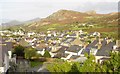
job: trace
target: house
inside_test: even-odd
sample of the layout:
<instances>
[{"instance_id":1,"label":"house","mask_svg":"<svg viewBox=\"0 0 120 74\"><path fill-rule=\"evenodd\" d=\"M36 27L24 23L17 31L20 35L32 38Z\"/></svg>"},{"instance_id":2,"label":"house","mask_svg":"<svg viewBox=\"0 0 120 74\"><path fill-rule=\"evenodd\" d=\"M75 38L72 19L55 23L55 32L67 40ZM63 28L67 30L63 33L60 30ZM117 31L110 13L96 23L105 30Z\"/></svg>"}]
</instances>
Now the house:
<instances>
[{"instance_id":1,"label":"house","mask_svg":"<svg viewBox=\"0 0 120 74\"><path fill-rule=\"evenodd\" d=\"M60 58L68 56L68 55L65 54L65 50L66 50L70 47L65 46L61 46L61 47L56 53L58 54L54 55L54 58Z\"/></svg>"},{"instance_id":2,"label":"house","mask_svg":"<svg viewBox=\"0 0 120 74\"><path fill-rule=\"evenodd\" d=\"M6 41L1 38L0 39L0 59L1 57L0 64L0 73L1 73L5 72L3 73L7 72L7 71L9 68L9 62L11 58L11 52L10 52L12 48L11 44L8 42L4 42Z\"/></svg>"},{"instance_id":3,"label":"house","mask_svg":"<svg viewBox=\"0 0 120 74\"><path fill-rule=\"evenodd\" d=\"M75 34L77 33L72 33L72 34L65 36L68 37L73 37L73 38L78 36Z\"/></svg>"},{"instance_id":4,"label":"house","mask_svg":"<svg viewBox=\"0 0 120 74\"><path fill-rule=\"evenodd\" d=\"M99 62L101 59L102 58L106 59L104 58L110 58L110 52L113 51L113 47L115 44L115 42L109 42L109 43L105 45L103 41L102 46L97 52L95 56L96 60L96 62ZM103 61L103 60L102 59L102 61Z\"/></svg>"},{"instance_id":5,"label":"house","mask_svg":"<svg viewBox=\"0 0 120 74\"><path fill-rule=\"evenodd\" d=\"M34 32L31 32L27 33L28 38L29 37L33 35L35 35L35 33Z\"/></svg>"},{"instance_id":6,"label":"house","mask_svg":"<svg viewBox=\"0 0 120 74\"><path fill-rule=\"evenodd\" d=\"M62 46L51 46L51 52L57 52L61 47Z\"/></svg>"},{"instance_id":7,"label":"house","mask_svg":"<svg viewBox=\"0 0 120 74\"><path fill-rule=\"evenodd\" d=\"M71 42L72 42L77 38L69 37L65 38L67 39L62 40L62 41L61 45L64 46L70 47L71 46Z\"/></svg>"},{"instance_id":8,"label":"house","mask_svg":"<svg viewBox=\"0 0 120 74\"><path fill-rule=\"evenodd\" d=\"M120 47L120 40L116 40L116 43L113 47L113 49L116 49Z\"/></svg>"},{"instance_id":9,"label":"house","mask_svg":"<svg viewBox=\"0 0 120 74\"><path fill-rule=\"evenodd\" d=\"M94 55L96 55L98 48L99 47L95 45L98 44L98 40L95 40L89 44L85 47L84 48L84 49L81 54L81 56L84 56L85 53L91 54L90 53Z\"/></svg>"},{"instance_id":10,"label":"house","mask_svg":"<svg viewBox=\"0 0 120 74\"><path fill-rule=\"evenodd\" d=\"M38 40L35 38L25 38L25 41L29 43L33 43L31 42Z\"/></svg>"},{"instance_id":11,"label":"house","mask_svg":"<svg viewBox=\"0 0 120 74\"><path fill-rule=\"evenodd\" d=\"M71 41L71 45L74 45L83 46L84 42L83 42L78 38L76 38L72 43Z\"/></svg>"},{"instance_id":12,"label":"house","mask_svg":"<svg viewBox=\"0 0 120 74\"><path fill-rule=\"evenodd\" d=\"M42 44L37 44L36 47L37 53L42 54L40 55L44 55L45 51L45 50L48 46L44 43L40 43Z\"/></svg>"},{"instance_id":13,"label":"house","mask_svg":"<svg viewBox=\"0 0 120 74\"><path fill-rule=\"evenodd\" d=\"M79 30L80 35L83 34L85 33L81 30Z\"/></svg>"},{"instance_id":14,"label":"house","mask_svg":"<svg viewBox=\"0 0 120 74\"><path fill-rule=\"evenodd\" d=\"M100 33L99 32L95 32L94 31L93 36L100 36Z\"/></svg>"},{"instance_id":15,"label":"house","mask_svg":"<svg viewBox=\"0 0 120 74\"><path fill-rule=\"evenodd\" d=\"M116 43L113 47L113 51L120 52L120 40L116 40Z\"/></svg>"},{"instance_id":16,"label":"house","mask_svg":"<svg viewBox=\"0 0 120 74\"><path fill-rule=\"evenodd\" d=\"M73 61L81 56L76 55L72 55L69 60L72 61Z\"/></svg>"},{"instance_id":17,"label":"house","mask_svg":"<svg viewBox=\"0 0 120 74\"><path fill-rule=\"evenodd\" d=\"M80 55L83 49L81 46L75 45L73 45L69 47L65 52L65 53L73 55Z\"/></svg>"},{"instance_id":18,"label":"house","mask_svg":"<svg viewBox=\"0 0 120 74\"><path fill-rule=\"evenodd\" d=\"M31 45L23 39L22 38L19 42L20 45L24 47L29 47Z\"/></svg>"},{"instance_id":19,"label":"house","mask_svg":"<svg viewBox=\"0 0 120 74\"><path fill-rule=\"evenodd\" d=\"M87 61L87 57L80 56L82 57L78 57L72 61L74 62L78 62L83 63L86 59Z\"/></svg>"}]
</instances>

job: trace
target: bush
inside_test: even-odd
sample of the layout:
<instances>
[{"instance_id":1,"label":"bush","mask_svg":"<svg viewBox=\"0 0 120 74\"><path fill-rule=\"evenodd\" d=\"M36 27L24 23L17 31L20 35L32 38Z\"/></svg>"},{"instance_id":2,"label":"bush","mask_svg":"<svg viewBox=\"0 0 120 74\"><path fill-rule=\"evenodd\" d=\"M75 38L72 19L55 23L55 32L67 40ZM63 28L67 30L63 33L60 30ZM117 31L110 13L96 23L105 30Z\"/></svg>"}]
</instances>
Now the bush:
<instances>
[{"instance_id":1,"label":"bush","mask_svg":"<svg viewBox=\"0 0 120 74\"><path fill-rule=\"evenodd\" d=\"M50 58L51 56L49 52L47 51L46 50L43 56L47 58Z\"/></svg>"},{"instance_id":2,"label":"bush","mask_svg":"<svg viewBox=\"0 0 120 74\"><path fill-rule=\"evenodd\" d=\"M36 54L37 54L35 49L31 48L26 48L28 49L25 49L24 53L25 51L25 58L27 59L31 59L31 58L36 56Z\"/></svg>"},{"instance_id":3,"label":"bush","mask_svg":"<svg viewBox=\"0 0 120 74\"><path fill-rule=\"evenodd\" d=\"M31 67L35 67L43 64L43 62L35 61L30 61L30 65Z\"/></svg>"},{"instance_id":4,"label":"bush","mask_svg":"<svg viewBox=\"0 0 120 74\"><path fill-rule=\"evenodd\" d=\"M24 50L25 48L19 45L15 47L13 51L13 54L17 54L15 55L18 56L24 57Z\"/></svg>"}]
</instances>

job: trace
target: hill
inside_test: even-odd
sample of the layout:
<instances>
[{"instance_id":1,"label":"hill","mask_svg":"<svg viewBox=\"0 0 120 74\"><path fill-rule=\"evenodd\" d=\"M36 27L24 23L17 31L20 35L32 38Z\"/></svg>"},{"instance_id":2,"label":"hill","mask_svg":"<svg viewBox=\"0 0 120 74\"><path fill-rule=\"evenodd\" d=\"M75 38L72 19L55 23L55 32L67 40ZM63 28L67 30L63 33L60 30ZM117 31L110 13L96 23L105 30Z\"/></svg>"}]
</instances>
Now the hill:
<instances>
[{"instance_id":1,"label":"hill","mask_svg":"<svg viewBox=\"0 0 120 74\"><path fill-rule=\"evenodd\" d=\"M118 17L118 13L113 12L115 13L103 14L99 14L94 11L81 12L69 10L60 10L56 12L55 12L49 16L45 18L39 20L39 18L37 21L30 23L29 23L26 25L22 25L23 28L27 30L38 31L42 31L50 29L51 31L51 29L54 30L58 29L59 30L71 30L71 26L73 28L81 26L83 23L89 25L105 26L114 26L118 25L118 21L120 18ZM73 29L76 30L78 29Z\"/></svg>"},{"instance_id":2,"label":"hill","mask_svg":"<svg viewBox=\"0 0 120 74\"><path fill-rule=\"evenodd\" d=\"M10 21L6 23L2 23L2 26L11 26L18 25L22 24L22 22L15 20L11 20L13 21Z\"/></svg>"}]
</instances>

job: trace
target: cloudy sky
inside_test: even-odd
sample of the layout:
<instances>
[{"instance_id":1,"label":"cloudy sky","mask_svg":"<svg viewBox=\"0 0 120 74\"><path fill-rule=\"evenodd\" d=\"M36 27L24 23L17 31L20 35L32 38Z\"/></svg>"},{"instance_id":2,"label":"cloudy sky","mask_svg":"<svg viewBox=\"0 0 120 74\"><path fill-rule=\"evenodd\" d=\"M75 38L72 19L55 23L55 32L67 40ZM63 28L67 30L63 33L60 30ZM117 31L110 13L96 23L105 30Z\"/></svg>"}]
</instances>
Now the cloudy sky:
<instances>
[{"instance_id":1,"label":"cloudy sky","mask_svg":"<svg viewBox=\"0 0 120 74\"><path fill-rule=\"evenodd\" d=\"M118 1L120 0L0 0L0 17L1 15L0 19L5 19L18 20L23 21L31 19L38 17L42 18L46 17L54 12L55 12L61 9L73 10L81 12L89 11L90 10L94 10L98 13L102 13L107 14L105 13L117 12L118 10Z\"/></svg>"}]
</instances>

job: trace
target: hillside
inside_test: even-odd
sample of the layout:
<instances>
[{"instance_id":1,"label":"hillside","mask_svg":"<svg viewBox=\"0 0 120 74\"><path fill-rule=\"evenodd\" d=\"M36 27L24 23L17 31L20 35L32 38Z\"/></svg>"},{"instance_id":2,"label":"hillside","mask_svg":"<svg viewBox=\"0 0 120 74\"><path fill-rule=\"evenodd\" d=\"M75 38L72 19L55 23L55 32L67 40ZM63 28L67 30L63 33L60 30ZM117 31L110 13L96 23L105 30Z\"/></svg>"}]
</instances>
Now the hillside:
<instances>
[{"instance_id":1,"label":"hillside","mask_svg":"<svg viewBox=\"0 0 120 74\"><path fill-rule=\"evenodd\" d=\"M2 23L2 26L11 26L23 24L22 22L15 20L11 20L13 21L10 21L6 23Z\"/></svg>"},{"instance_id":2,"label":"hillside","mask_svg":"<svg viewBox=\"0 0 120 74\"><path fill-rule=\"evenodd\" d=\"M60 10L56 12L55 12L49 16L45 18L38 20L32 23L30 23L26 25L22 25L23 28L27 30L34 30L34 31L38 30L36 31L40 30L38 31L46 30L50 28L50 29L52 28L53 30L58 29L62 30L61 29L61 27L64 31L64 29L66 30L70 30L72 26L73 27L77 26L78 27L84 23L84 24L91 25L106 26L114 26L118 25L118 20L119 19L118 17L118 13L113 12L115 13L103 14L99 14L94 11L80 12L69 10Z\"/></svg>"}]
</instances>

